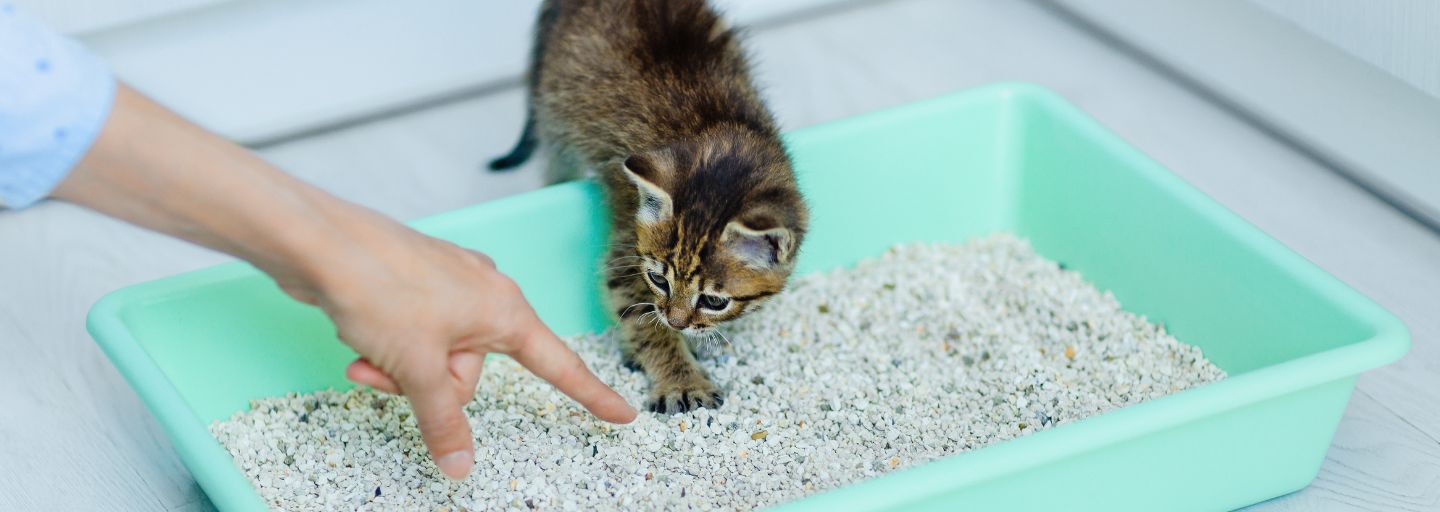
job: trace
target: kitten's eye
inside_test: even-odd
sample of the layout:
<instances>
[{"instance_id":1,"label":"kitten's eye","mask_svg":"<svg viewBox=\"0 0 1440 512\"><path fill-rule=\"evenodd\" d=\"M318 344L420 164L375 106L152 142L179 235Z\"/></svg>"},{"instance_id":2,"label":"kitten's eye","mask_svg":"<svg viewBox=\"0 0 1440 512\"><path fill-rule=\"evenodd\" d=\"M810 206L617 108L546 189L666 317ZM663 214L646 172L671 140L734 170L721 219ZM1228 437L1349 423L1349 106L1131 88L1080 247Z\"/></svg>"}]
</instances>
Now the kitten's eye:
<instances>
[{"instance_id":1,"label":"kitten's eye","mask_svg":"<svg viewBox=\"0 0 1440 512\"><path fill-rule=\"evenodd\" d=\"M731 299L707 294L702 294L699 298L699 305L704 308L717 311L723 310L729 303Z\"/></svg>"},{"instance_id":2,"label":"kitten's eye","mask_svg":"<svg viewBox=\"0 0 1440 512\"><path fill-rule=\"evenodd\" d=\"M668 286L668 282L665 277L655 272L651 271L647 273L647 278L658 288L663 292L668 295L670 291Z\"/></svg>"}]
</instances>

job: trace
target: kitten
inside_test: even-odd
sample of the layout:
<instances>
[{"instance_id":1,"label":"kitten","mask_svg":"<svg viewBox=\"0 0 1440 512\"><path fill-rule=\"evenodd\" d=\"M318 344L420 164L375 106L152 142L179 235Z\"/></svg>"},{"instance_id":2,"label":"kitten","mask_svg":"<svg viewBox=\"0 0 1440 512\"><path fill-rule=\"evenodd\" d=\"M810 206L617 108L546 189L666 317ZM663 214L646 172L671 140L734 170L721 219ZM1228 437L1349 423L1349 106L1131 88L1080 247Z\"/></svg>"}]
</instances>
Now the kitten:
<instances>
[{"instance_id":1,"label":"kitten","mask_svg":"<svg viewBox=\"0 0 1440 512\"><path fill-rule=\"evenodd\" d=\"M717 324L740 317L783 289L808 224L808 213L771 114L760 100L735 34L703 0L547 0L541 7L530 75L529 119L519 142L510 154L491 163L492 169L508 169L523 163L542 138L554 153L551 177L561 177L583 167L596 170L613 217L606 286L626 342L621 348L628 366L645 370L653 385L647 408L665 414L721 405L723 394L698 366L692 354L690 338L713 337Z\"/></svg>"}]
</instances>

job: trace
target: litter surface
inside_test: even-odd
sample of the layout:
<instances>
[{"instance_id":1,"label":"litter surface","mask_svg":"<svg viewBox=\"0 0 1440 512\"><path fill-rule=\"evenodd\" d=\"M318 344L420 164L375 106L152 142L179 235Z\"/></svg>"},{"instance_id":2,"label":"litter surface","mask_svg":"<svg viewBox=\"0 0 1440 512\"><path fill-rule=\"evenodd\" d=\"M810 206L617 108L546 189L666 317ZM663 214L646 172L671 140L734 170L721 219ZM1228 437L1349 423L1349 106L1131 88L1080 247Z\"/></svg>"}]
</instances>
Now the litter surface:
<instances>
[{"instance_id":1,"label":"litter surface","mask_svg":"<svg viewBox=\"0 0 1440 512\"><path fill-rule=\"evenodd\" d=\"M284 510L490 509L601 510L646 509L748 509L771 505L1042 430L1224 378L1223 371L1142 317L1123 311L1113 297L1033 252L1026 242L1004 233L957 245L904 245L851 268L799 278L762 309L722 328L725 336L696 342L703 365L727 395L724 407L672 415L643 414L632 425L612 426L599 421L506 357L488 360L476 400L466 407L476 438L476 467L467 481L450 483L429 461L405 400L363 389L321 392L253 401L251 409L210 427L271 507ZM649 384L643 374L623 368L611 332L568 339L594 371L635 405L642 403Z\"/></svg>"}]
</instances>

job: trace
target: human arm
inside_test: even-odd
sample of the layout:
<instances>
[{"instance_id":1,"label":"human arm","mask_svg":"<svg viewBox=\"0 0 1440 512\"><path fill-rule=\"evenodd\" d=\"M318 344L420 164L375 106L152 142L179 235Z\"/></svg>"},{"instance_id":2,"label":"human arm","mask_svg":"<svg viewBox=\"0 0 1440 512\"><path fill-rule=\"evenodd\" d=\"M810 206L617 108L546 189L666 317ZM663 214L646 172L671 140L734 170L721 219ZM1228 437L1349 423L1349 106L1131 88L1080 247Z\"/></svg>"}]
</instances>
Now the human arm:
<instances>
[{"instance_id":1,"label":"human arm","mask_svg":"<svg viewBox=\"0 0 1440 512\"><path fill-rule=\"evenodd\" d=\"M460 408L472 397L486 353L506 353L608 422L626 423L636 416L633 408L596 378L573 352L542 324L513 281L497 271L489 258L416 232L377 213L334 197L278 170L250 152L188 122L120 84L109 116L90 150L54 193L55 197L240 257L270 275L290 296L323 309L335 323L340 338L363 356L346 373L355 381L409 397L429 452L447 475L463 478L473 462L472 436Z\"/></svg>"}]
</instances>

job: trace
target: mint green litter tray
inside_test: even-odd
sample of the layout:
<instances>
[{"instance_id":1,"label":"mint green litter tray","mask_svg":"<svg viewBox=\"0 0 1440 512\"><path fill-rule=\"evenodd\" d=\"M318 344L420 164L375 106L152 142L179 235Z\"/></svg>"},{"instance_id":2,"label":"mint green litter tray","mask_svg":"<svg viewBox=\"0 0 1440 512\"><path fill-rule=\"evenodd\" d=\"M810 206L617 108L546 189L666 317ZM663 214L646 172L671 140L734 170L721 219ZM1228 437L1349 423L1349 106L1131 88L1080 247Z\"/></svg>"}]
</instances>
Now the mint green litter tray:
<instances>
[{"instance_id":1,"label":"mint green litter tray","mask_svg":"<svg viewBox=\"0 0 1440 512\"><path fill-rule=\"evenodd\" d=\"M799 265L804 273L850 264L902 241L958 241L1004 229L1028 238L1042 255L1063 262L1117 297L1129 309L1162 323L1181 340L1197 345L1232 377L1227 380L790 503L786 510L1220 510L1236 508L1300 489L1316 476L1358 373L1396 360L1408 350L1408 333L1396 318L1181 181L1057 96L1034 86L1003 83L795 132L788 137L805 191L813 204L813 226ZM266 278L243 264L229 264L129 287L103 298L91 311L88 329L166 428L181 458L214 503L224 510L263 509L263 502L205 426L246 407L250 398L347 386L342 369L352 358L319 311L289 300ZM519 283L547 322L562 335L602 329L607 324L594 277L606 230L595 186L573 182L436 216L414 224L429 233L488 252Z\"/></svg>"}]
</instances>

